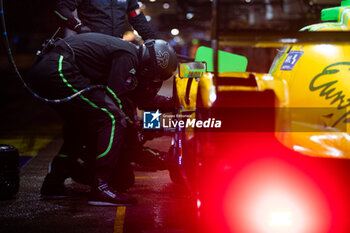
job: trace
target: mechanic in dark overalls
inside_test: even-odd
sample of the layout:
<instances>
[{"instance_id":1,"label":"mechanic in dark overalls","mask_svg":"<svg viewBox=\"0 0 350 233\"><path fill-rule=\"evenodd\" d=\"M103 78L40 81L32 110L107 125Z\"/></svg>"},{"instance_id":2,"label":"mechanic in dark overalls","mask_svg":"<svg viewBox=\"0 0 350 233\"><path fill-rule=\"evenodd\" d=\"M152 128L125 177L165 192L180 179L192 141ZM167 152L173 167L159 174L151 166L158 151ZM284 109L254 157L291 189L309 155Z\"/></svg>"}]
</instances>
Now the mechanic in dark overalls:
<instances>
[{"instance_id":1,"label":"mechanic in dark overalls","mask_svg":"<svg viewBox=\"0 0 350 233\"><path fill-rule=\"evenodd\" d=\"M121 148L126 131L127 124L131 124L130 120L123 110L128 103L132 102L141 105L155 97L156 91L151 92L151 95L146 95L150 89L158 90L162 82L171 77L177 66L177 58L174 50L167 42L160 40L154 40L146 41L144 46L137 46L118 38L97 33L85 33L57 40L52 48L35 63L28 76L28 82L35 92L44 97L52 99L63 98L95 84L106 84L106 89L95 89L68 102L53 106L62 116L66 124L80 124L84 126L85 138L90 146L89 153L90 159L94 161L92 187L89 204L96 205L115 205L136 203L135 199L120 193L111 186L112 179L118 165ZM72 175L72 161L76 163L76 157L80 155L76 145L82 134L68 129L68 133L63 132L64 144L55 158L41 188L42 197L55 198L65 197L66 192L63 180Z\"/></svg>"},{"instance_id":2,"label":"mechanic in dark overalls","mask_svg":"<svg viewBox=\"0 0 350 233\"><path fill-rule=\"evenodd\" d=\"M78 33L95 32L101 33L117 37L122 38L126 27L126 17L136 31L139 33L143 40L153 39L157 38L156 34L152 27L150 26L140 8L137 0L58 0L55 12L59 17L61 24ZM134 157L138 166L146 168L165 169L165 165L164 156L158 151L142 146L146 138L151 138L155 135L150 133L144 135L138 130L129 127L123 149L123 153L139 155ZM116 182L120 189L125 189L131 186L134 182L134 176L133 169L129 162L124 158L121 159L125 160L117 171L121 171L118 175L124 177L124 184ZM128 111L131 118L137 118L136 108L131 104L123 109ZM84 154L89 148L84 141L78 142L77 140L76 144L78 148L80 143L84 149L79 153ZM159 102L171 104L172 99L166 98L158 98ZM81 176L75 176L77 181L81 183L90 183ZM72 12L76 9L78 18L76 18ZM64 128L72 129L73 127L65 124Z\"/></svg>"},{"instance_id":3,"label":"mechanic in dark overalls","mask_svg":"<svg viewBox=\"0 0 350 233\"><path fill-rule=\"evenodd\" d=\"M63 24L67 27L79 33L89 32L91 31L105 34L117 37L122 38L126 27L126 16L128 16L128 21L144 40L153 39L157 38L155 32L148 23L143 13L140 8L137 0L59 0L57 4L55 12ZM74 17L72 11L77 10L78 19Z\"/></svg>"}]
</instances>

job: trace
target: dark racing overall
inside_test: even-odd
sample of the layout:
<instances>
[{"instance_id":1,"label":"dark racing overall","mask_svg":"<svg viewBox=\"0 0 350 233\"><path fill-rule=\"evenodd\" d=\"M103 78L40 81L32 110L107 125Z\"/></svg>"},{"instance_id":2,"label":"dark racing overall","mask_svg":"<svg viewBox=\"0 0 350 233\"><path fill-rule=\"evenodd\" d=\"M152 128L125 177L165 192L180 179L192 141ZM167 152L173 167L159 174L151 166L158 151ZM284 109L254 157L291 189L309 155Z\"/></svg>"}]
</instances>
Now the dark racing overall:
<instances>
[{"instance_id":1,"label":"dark racing overall","mask_svg":"<svg viewBox=\"0 0 350 233\"><path fill-rule=\"evenodd\" d=\"M137 0L59 0L55 12L67 27L79 33L91 31L105 34L117 37L122 38L125 31L126 14L130 23L133 27L141 36L145 40L157 38L153 30L148 23L144 15L140 9ZM78 16L79 19L75 18L72 11L77 10Z\"/></svg>"},{"instance_id":2,"label":"dark racing overall","mask_svg":"<svg viewBox=\"0 0 350 233\"><path fill-rule=\"evenodd\" d=\"M177 67L176 55L172 48L165 42L160 40L150 41L150 47L142 46L138 47L121 39L97 33L85 33L56 41L51 49L39 59L30 72L28 82L36 93L47 98L63 98L95 84L104 84L107 88L94 90L64 104L53 106L64 118L63 138L64 142L59 153L52 162L51 169L45 179L41 191L42 196L59 197L65 195L64 180L68 177L74 177L79 171L76 164L82 161L88 164L94 164L86 174L90 174L92 188L90 204L102 205L100 203L119 204L131 204L136 201L113 190L125 191L133 182L133 174L131 169L131 177L125 177L125 174L117 175L130 162L129 153L125 153L121 156L122 147L126 134L126 129L133 121L125 114L124 109L133 109L138 105L137 100L147 100L146 95L141 99L139 94L146 94L149 87L156 87L156 91L149 93L156 94L162 81L170 77ZM155 56L155 51L149 52L150 49L155 50L160 54L169 53L166 58L168 66L160 68L157 64L161 64L163 57ZM80 161L82 144L88 146L86 159ZM125 184L125 179L130 179L128 187L115 185L119 183ZM114 182L116 177L124 182ZM129 107L129 103L136 105Z\"/></svg>"}]
</instances>

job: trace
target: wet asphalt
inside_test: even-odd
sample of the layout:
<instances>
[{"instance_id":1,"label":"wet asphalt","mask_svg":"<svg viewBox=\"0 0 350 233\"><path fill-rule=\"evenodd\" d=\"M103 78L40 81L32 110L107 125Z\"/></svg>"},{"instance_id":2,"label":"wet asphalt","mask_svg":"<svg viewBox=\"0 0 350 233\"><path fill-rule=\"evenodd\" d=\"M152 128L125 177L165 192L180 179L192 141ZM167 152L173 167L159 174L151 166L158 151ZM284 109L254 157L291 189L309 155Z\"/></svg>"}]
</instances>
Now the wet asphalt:
<instances>
[{"instance_id":1,"label":"wet asphalt","mask_svg":"<svg viewBox=\"0 0 350 233\"><path fill-rule=\"evenodd\" d=\"M124 207L99 207L87 205L89 187L67 180L66 185L74 191L73 196L67 199L55 200L45 200L41 199L39 192L42 183L47 171L47 166L60 147L62 141L59 137L53 141L25 166L21 169L20 178L20 188L16 197L10 200L0 201L0 232L12 233L51 232L82 232L86 233L101 232L130 233L189 232L189 218L186 208L190 199L184 187L172 183L169 178L168 171L135 171L136 183L127 193L134 196L138 199L137 205ZM151 146L164 146L168 141L168 137L164 137L147 144Z\"/></svg>"}]
</instances>

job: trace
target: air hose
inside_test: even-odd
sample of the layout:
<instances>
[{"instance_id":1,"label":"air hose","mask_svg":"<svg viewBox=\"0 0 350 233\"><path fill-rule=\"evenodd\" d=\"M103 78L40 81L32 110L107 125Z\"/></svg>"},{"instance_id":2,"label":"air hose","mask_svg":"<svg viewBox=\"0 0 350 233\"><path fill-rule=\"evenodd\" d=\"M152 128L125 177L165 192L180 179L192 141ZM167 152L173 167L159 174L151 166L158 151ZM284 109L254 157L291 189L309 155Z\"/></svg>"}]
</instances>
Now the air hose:
<instances>
[{"instance_id":1,"label":"air hose","mask_svg":"<svg viewBox=\"0 0 350 233\"><path fill-rule=\"evenodd\" d=\"M105 89L105 85L95 85L81 90L77 92L70 96L60 99L50 99L44 98L35 93L26 83L20 73L14 60L12 52L10 46L6 28L4 13L3 0L0 0L0 14L1 14L0 18L2 25L4 42L7 52L8 59L16 75L20 80L24 86L27 91L37 99L38 99L47 103L53 103L57 104L67 102L89 91L96 89Z\"/></svg>"}]
</instances>

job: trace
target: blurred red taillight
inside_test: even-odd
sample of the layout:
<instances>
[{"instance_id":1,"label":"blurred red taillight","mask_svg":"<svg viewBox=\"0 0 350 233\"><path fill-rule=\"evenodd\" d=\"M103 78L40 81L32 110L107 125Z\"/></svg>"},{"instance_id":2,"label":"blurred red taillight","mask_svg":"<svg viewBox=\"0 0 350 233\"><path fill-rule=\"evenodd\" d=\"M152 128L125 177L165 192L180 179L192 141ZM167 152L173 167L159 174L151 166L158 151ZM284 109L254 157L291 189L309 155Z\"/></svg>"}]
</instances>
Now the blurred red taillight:
<instances>
[{"instance_id":1,"label":"blurred red taillight","mask_svg":"<svg viewBox=\"0 0 350 233\"><path fill-rule=\"evenodd\" d=\"M223 208L225 218L232 232L273 233L324 233L329 232L331 221L330 209L323 193L317 185L311 179L296 168L276 159L262 159L254 162L241 169L237 174L230 184L224 197Z\"/></svg>"}]
</instances>

